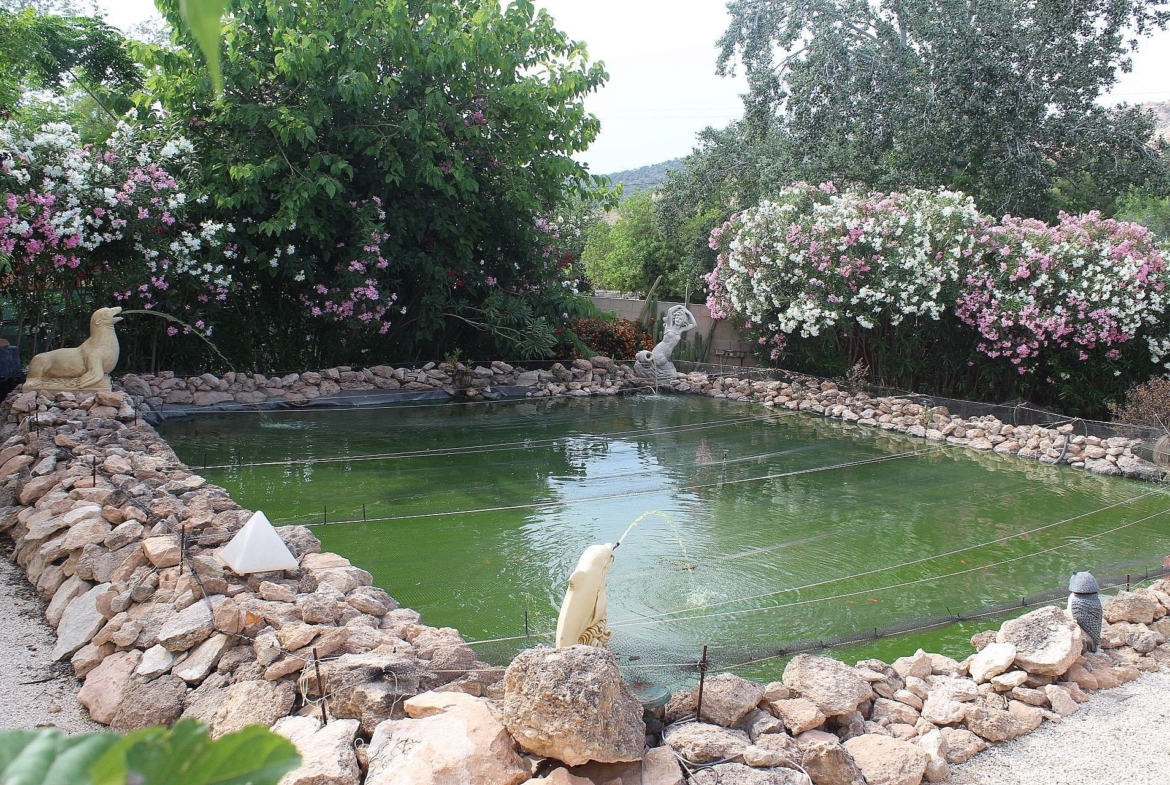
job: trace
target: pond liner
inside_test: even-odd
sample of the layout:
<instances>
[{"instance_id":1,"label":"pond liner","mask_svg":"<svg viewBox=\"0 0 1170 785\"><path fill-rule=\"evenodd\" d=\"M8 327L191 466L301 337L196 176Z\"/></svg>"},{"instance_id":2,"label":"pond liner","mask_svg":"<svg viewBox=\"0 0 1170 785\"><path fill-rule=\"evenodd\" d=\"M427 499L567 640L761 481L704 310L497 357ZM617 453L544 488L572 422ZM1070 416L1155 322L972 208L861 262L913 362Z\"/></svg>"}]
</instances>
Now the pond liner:
<instances>
[{"instance_id":1,"label":"pond liner","mask_svg":"<svg viewBox=\"0 0 1170 785\"><path fill-rule=\"evenodd\" d=\"M145 413L142 419L152 426L197 417L228 413L240 413L296 409L300 410L350 408L399 405L406 406L419 403L442 403L469 402L463 396L451 394L439 389L429 390L342 390L334 395L296 403L283 399L273 399L255 404L227 402L202 406L186 405L161 406L158 410ZM520 386L496 386L488 393L484 393L484 402L524 399L533 388Z\"/></svg>"}]
</instances>

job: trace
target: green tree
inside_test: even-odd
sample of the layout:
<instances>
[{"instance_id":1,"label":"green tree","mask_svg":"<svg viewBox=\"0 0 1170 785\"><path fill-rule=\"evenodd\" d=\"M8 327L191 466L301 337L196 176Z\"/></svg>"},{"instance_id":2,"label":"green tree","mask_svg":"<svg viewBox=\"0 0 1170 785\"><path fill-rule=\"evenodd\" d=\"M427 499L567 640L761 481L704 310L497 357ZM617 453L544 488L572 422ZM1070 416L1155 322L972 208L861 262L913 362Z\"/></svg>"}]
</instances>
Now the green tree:
<instances>
[{"instance_id":1,"label":"green tree","mask_svg":"<svg viewBox=\"0 0 1170 785\"><path fill-rule=\"evenodd\" d=\"M67 118L86 128L86 140L107 136L113 129L120 115L131 107L129 96L142 85L141 70L130 54L125 37L99 17L42 13L25 3L0 3L0 111L11 112L18 109L32 121ZM49 90L65 98L65 107L28 98L29 91ZM50 4L50 10L74 11L73 7L66 3L60 9Z\"/></svg>"},{"instance_id":2,"label":"green tree","mask_svg":"<svg viewBox=\"0 0 1170 785\"><path fill-rule=\"evenodd\" d=\"M223 93L216 91L179 19L179 0L158 0L184 49L146 47L142 55L155 70L148 84L169 117L197 146L211 213L235 224L240 243L234 278L249 283L234 294L240 329L232 331L236 354L271 368L377 351L406 357L465 342L474 344L526 336L529 351L550 344L552 330L574 306L539 218L553 216L567 188L586 190L597 183L570 155L588 148L600 126L583 108L583 97L604 83L606 72L527 0L501 7L495 0L352 0L293 3L233 0L223 38Z\"/></svg>"},{"instance_id":3,"label":"green tree","mask_svg":"<svg viewBox=\"0 0 1170 785\"><path fill-rule=\"evenodd\" d=\"M599 226L590 234L585 250L586 273L598 288L646 292L661 275L662 280L657 291L662 296L683 296L687 290L698 292L697 282L690 281L679 264L681 253L677 244L662 232L657 220L653 193L643 191L622 201L613 227L604 229Z\"/></svg>"},{"instance_id":4,"label":"green tree","mask_svg":"<svg viewBox=\"0 0 1170 785\"><path fill-rule=\"evenodd\" d=\"M726 74L742 63L749 77L746 122L758 126L778 119L783 129L793 179L860 183L883 190L944 185L973 194L984 211L1052 218L1058 208L1111 207L1113 198L1166 169L1165 159L1147 145L1154 127L1149 116L1130 108L1112 110L1097 106L1096 99L1115 82L1137 42L1124 40L1128 30L1141 34L1166 23L1165 0L1080 0L1076 2L992 0L976 4L958 0L734 0L728 5L733 20L720 42L719 69Z\"/></svg>"}]
</instances>

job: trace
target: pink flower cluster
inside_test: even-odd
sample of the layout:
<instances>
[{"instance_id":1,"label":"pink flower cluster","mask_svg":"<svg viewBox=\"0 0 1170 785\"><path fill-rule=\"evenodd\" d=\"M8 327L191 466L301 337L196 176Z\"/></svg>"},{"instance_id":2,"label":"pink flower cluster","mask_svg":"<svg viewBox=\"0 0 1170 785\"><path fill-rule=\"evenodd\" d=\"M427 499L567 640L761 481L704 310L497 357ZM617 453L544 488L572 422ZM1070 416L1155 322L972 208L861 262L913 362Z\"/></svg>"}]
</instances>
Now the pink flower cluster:
<instances>
[{"instance_id":1,"label":"pink flower cluster","mask_svg":"<svg viewBox=\"0 0 1170 785\"><path fill-rule=\"evenodd\" d=\"M991 360L1008 363L1022 375L1036 370L1056 352L1075 352L1075 362L1083 362L1098 352L1101 363L1120 359L1120 345L1144 337L1154 363L1170 355L1167 263L1144 226L1104 218L1098 213L1076 216L1062 214L1056 225L1008 216L999 221L979 214L968 197L948 191L877 194L837 193L833 188L797 184L783 190L777 198L735 216L710 234L710 245L718 254L716 268L707 276L709 309L715 318L738 318L773 360L778 360L789 335L815 336L832 329L871 329L878 324L896 326L908 317L955 318L975 330L979 338L973 348Z\"/></svg>"},{"instance_id":2,"label":"pink flower cluster","mask_svg":"<svg viewBox=\"0 0 1170 785\"><path fill-rule=\"evenodd\" d=\"M1145 226L1103 218L1097 211L1081 216L1062 214L1053 227L1036 220L1006 217L996 226L989 226L979 240L982 253L964 280L966 284L955 305L956 315L980 334L977 350L993 359L1006 358L1022 374L1034 370L1047 349L1075 349L1077 361L1089 360L1091 352L1102 348L1106 359L1117 359L1117 346L1132 340L1144 329L1162 325L1168 304L1166 263Z\"/></svg>"}]
</instances>

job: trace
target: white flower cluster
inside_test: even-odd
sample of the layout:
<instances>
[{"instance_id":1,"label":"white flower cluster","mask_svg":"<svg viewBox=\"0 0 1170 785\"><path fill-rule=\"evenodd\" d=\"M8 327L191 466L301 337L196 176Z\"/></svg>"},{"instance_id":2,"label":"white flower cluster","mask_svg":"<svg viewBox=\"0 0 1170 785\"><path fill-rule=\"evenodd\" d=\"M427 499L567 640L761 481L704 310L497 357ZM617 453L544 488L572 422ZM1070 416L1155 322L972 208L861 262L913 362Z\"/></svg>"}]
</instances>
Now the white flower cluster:
<instances>
[{"instance_id":1,"label":"white flower cluster","mask_svg":"<svg viewBox=\"0 0 1170 785\"><path fill-rule=\"evenodd\" d=\"M971 198L955 192L918 190L905 194L837 194L830 189L797 184L783 190L776 201L766 201L740 215L721 230L725 246L709 283L722 311L738 313L763 332L773 334L775 346L782 345L781 333L815 336L845 320L854 320L866 329L883 320L896 325L909 316L925 316L937 321L947 306L944 287L958 282L961 258L971 253L980 216Z\"/></svg>"}]
</instances>

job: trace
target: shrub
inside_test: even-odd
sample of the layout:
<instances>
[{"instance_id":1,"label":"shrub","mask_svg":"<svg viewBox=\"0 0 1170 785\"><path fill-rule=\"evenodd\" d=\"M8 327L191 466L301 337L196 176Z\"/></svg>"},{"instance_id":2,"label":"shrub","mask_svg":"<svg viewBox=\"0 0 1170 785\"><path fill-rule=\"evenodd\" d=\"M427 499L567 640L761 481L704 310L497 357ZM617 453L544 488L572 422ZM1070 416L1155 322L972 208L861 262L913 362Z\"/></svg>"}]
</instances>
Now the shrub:
<instances>
[{"instance_id":1,"label":"shrub","mask_svg":"<svg viewBox=\"0 0 1170 785\"><path fill-rule=\"evenodd\" d=\"M1165 377L1154 377L1145 382L1134 386L1126 392L1123 406L1113 402L1109 404L1109 409L1115 422L1158 428L1165 430L1170 426L1170 380Z\"/></svg>"},{"instance_id":2,"label":"shrub","mask_svg":"<svg viewBox=\"0 0 1170 785\"><path fill-rule=\"evenodd\" d=\"M649 350L653 348L653 338L641 323L622 318L611 319L601 318L583 318L572 323L572 329L582 343L597 354L617 360L632 360L638 350Z\"/></svg>"}]
</instances>

